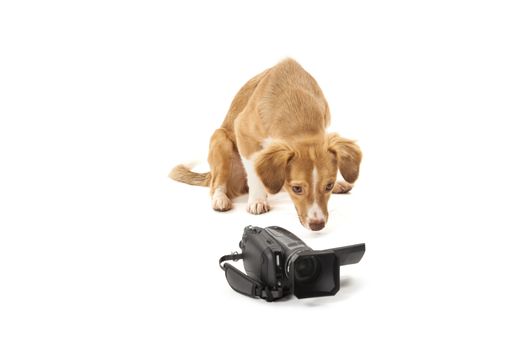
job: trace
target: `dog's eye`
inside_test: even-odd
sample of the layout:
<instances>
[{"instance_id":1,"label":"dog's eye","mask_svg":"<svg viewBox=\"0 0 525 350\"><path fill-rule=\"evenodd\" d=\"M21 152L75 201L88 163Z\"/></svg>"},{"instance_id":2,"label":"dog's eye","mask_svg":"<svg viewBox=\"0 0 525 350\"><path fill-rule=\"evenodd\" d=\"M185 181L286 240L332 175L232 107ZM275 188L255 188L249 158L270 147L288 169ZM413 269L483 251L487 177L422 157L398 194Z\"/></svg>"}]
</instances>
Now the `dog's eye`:
<instances>
[{"instance_id":1,"label":"dog's eye","mask_svg":"<svg viewBox=\"0 0 525 350\"><path fill-rule=\"evenodd\" d=\"M326 185L326 191L331 191L333 189L334 185L334 183L328 183L330 184Z\"/></svg>"},{"instance_id":2,"label":"dog's eye","mask_svg":"<svg viewBox=\"0 0 525 350\"><path fill-rule=\"evenodd\" d=\"M303 188L300 186L292 186L292 191L296 194L302 194L303 192Z\"/></svg>"}]
</instances>

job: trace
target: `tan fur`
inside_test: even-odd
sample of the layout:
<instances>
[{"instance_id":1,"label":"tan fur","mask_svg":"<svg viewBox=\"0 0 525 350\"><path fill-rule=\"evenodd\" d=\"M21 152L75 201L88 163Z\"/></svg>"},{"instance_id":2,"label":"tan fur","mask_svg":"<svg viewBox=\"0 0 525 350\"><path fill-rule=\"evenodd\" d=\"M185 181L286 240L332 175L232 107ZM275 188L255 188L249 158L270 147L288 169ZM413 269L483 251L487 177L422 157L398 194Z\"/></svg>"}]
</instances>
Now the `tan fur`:
<instances>
[{"instance_id":1,"label":"tan fur","mask_svg":"<svg viewBox=\"0 0 525 350\"><path fill-rule=\"evenodd\" d=\"M344 179L350 183L354 183L357 179L359 174L359 166L362 158L362 154L359 147L352 141L342 138L336 134L330 134L328 137L328 149L336 155L339 166L339 169Z\"/></svg>"},{"instance_id":2,"label":"tan fur","mask_svg":"<svg viewBox=\"0 0 525 350\"><path fill-rule=\"evenodd\" d=\"M176 181L182 182L187 184L199 186L209 186L210 181L211 177L211 172L203 173L196 173L191 171L187 166L183 165L178 165L170 172L169 177Z\"/></svg>"},{"instance_id":3,"label":"tan fur","mask_svg":"<svg viewBox=\"0 0 525 350\"><path fill-rule=\"evenodd\" d=\"M287 177L286 168L288 163L293 156L294 158L295 152L291 147L284 143L274 143L268 147L256 158L255 169L269 193L274 194L278 193L283 187Z\"/></svg>"},{"instance_id":4,"label":"tan fur","mask_svg":"<svg viewBox=\"0 0 525 350\"><path fill-rule=\"evenodd\" d=\"M327 203L331 193L347 193L359 175L361 152L356 143L334 134L326 134L325 130L330 121L330 111L323 94L314 78L292 59L286 59L248 81L235 96L221 128L217 129L211 138L208 159L211 169L210 174L197 174L181 166L176 167L170 176L176 180L192 184L204 185L209 184L212 196L212 208L223 211L231 208L231 199L247 191L247 180L241 158L253 162L254 169L268 193L276 193L284 188L293 200L300 220L305 226L315 230L321 229L328 218ZM258 214L270 210L265 198L258 198L256 205L249 205L250 212ZM347 182L335 183L338 168ZM302 193L294 192L299 186ZM315 184L313 173L317 180Z\"/></svg>"}]
</instances>

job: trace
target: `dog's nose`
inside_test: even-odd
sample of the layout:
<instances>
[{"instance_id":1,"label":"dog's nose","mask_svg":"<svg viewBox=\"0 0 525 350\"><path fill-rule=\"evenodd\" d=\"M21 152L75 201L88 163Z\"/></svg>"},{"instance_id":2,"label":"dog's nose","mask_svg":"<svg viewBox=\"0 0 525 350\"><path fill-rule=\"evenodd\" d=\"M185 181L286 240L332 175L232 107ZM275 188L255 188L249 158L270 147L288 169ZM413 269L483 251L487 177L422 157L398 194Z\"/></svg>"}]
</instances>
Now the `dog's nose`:
<instances>
[{"instance_id":1,"label":"dog's nose","mask_svg":"<svg viewBox=\"0 0 525 350\"><path fill-rule=\"evenodd\" d=\"M317 220L319 221L310 221L309 224L310 229L314 231L318 231L324 228L325 224L325 221L321 220Z\"/></svg>"}]
</instances>

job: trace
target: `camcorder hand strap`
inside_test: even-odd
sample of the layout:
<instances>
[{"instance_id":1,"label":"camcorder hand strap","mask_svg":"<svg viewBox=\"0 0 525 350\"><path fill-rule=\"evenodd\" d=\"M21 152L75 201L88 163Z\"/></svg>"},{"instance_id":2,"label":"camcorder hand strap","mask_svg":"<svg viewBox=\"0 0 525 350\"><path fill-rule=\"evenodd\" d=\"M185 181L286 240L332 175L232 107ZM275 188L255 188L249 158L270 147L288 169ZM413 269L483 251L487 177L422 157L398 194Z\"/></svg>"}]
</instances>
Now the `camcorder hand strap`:
<instances>
[{"instance_id":1,"label":"camcorder hand strap","mask_svg":"<svg viewBox=\"0 0 525 350\"><path fill-rule=\"evenodd\" d=\"M241 254L233 253L230 255L226 255L220 258L219 262L221 269L225 271L226 278L230 286L236 291L242 294L252 297L259 297L270 302L283 296L283 288L271 289L270 287L263 284L259 281L250 277L229 263L221 264L225 261L231 260L236 261L244 258Z\"/></svg>"}]
</instances>

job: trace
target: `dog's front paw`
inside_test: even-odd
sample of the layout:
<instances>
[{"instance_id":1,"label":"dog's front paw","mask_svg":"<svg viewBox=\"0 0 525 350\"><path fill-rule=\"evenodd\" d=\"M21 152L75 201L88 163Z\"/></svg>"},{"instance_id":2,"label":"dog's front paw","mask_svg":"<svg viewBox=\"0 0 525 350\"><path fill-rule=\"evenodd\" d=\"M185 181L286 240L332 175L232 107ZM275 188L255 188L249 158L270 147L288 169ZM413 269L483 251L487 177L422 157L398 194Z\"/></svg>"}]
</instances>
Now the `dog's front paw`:
<instances>
[{"instance_id":1,"label":"dog's front paw","mask_svg":"<svg viewBox=\"0 0 525 350\"><path fill-rule=\"evenodd\" d=\"M223 212L232 209L232 201L223 193L218 193L216 192L212 199L212 208L217 211Z\"/></svg>"},{"instance_id":2,"label":"dog's front paw","mask_svg":"<svg viewBox=\"0 0 525 350\"><path fill-rule=\"evenodd\" d=\"M347 182L343 181L337 181L334 186L332 193L338 194L342 194L347 193L353 188L353 185Z\"/></svg>"},{"instance_id":3,"label":"dog's front paw","mask_svg":"<svg viewBox=\"0 0 525 350\"><path fill-rule=\"evenodd\" d=\"M247 209L249 213L257 215L265 213L269 211L270 207L267 201L265 200L255 200L255 201L248 203L248 205Z\"/></svg>"}]
</instances>

